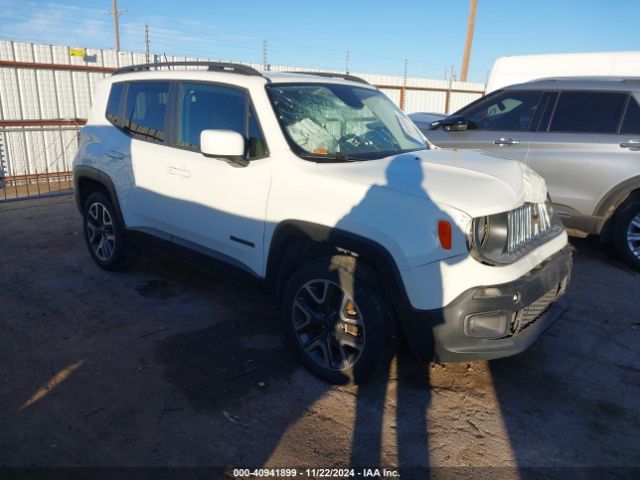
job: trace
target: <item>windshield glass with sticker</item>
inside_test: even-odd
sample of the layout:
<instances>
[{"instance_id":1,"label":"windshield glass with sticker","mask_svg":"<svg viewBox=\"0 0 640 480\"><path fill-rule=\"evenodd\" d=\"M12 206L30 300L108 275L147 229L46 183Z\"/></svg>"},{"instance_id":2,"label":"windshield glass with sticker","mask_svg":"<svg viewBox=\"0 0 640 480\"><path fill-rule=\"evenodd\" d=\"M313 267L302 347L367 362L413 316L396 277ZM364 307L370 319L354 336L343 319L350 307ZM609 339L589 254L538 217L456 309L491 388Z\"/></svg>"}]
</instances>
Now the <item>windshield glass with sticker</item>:
<instances>
[{"instance_id":1,"label":"windshield glass with sticker","mask_svg":"<svg viewBox=\"0 0 640 480\"><path fill-rule=\"evenodd\" d=\"M379 158L400 153L426 149L425 139L415 125L383 94L377 90L342 84L272 84L267 86L268 93L282 128L295 152L303 158L335 160L363 160Z\"/></svg>"}]
</instances>

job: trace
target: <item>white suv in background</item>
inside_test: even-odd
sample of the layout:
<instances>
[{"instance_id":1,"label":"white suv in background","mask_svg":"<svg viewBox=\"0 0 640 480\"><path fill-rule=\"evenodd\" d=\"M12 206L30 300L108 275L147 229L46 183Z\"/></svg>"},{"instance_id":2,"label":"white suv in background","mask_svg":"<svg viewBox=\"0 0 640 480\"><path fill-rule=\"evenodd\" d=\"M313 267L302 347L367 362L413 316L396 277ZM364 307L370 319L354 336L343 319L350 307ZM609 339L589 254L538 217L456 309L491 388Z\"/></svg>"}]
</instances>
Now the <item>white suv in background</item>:
<instances>
[{"instance_id":1,"label":"white suv in background","mask_svg":"<svg viewBox=\"0 0 640 480\"><path fill-rule=\"evenodd\" d=\"M261 73L244 65L209 63L143 65L121 69L98 86L74 166L77 202L84 219L84 232L91 256L105 270L119 270L131 265L139 246L160 250L247 285L258 286L279 298L288 334L304 365L327 382L361 382L389 360L399 333L404 335L417 355L447 361L498 358L525 350L566 310L565 290L572 265L566 234L548 201L544 181L520 162L486 157L479 153L431 150L414 124L380 91L355 77L337 74Z\"/></svg>"}]
</instances>

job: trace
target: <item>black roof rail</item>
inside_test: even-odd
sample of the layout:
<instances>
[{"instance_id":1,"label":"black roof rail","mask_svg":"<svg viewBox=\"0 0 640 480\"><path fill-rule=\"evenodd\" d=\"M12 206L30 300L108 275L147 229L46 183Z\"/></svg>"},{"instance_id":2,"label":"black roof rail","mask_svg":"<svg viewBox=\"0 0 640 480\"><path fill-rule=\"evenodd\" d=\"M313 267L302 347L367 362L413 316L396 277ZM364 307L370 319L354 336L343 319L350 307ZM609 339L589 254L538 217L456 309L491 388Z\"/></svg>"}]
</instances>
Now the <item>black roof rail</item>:
<instances>
[{"instance_id":1,"label":"black roof rail","mask_svg":"<svg viewBox=\"0 0 640 480\"><path fill-rule=\"evenodd\" d=\"M369 85L369 82L359 77L353 75L342 73L324 72L302 71L287 71L286 73L297 74L310 75L314 75L323 77L334 78L341 78L346 80L365 84Z\"/></svg>"},{"instance_id":2,"label":"black roof rail","mask_svg":"<svg viewBox=\"0 0 640 480\"><path fill-rule=\"evenodd\" d=\"M170 62L160 62L154 63L133 65L120 68L114 71L112 75L142 71L150 71L158 68L179 66L183 67L192 66L208 67L207 70L211 71L232 73L255 76L263 76L259 71L249 66L240 64L223 62L201 61L174 61Z\"/></svg>"}]
</instances>

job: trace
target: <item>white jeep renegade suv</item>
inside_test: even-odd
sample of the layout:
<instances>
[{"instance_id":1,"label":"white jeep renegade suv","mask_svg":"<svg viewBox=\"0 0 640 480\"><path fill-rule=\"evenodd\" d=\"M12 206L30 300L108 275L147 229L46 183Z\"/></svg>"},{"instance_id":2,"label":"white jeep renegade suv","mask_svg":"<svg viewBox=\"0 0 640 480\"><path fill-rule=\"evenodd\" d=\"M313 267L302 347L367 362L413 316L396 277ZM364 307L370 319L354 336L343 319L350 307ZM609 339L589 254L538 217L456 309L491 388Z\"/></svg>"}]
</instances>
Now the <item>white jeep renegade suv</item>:
<instances>
[{"instance_id":1,"label":"white jeep renegade suv","mask_svg":"<svg viewBox=\"0 0 640 480\"><path fill-rule=\"evenodd\" d=\"M135 66L122 69L99 84L74 165L77 202L84 218L84 232L91 256L103 269L119 270L131 265L139 246L160 250L247 285L256 285L279 298L288 334L304 365L329 382L363 381L389 360L398 336L403 335L417 355L447 361L499 358L525 350L566 310L564 294L572 265L565 232L548 201L543 180L520 162L483 156L479 153L432 149L411 121L380 91L357 78L341 74L261 73L243 65L195 62Z\"/></svg>"}]
</instances>

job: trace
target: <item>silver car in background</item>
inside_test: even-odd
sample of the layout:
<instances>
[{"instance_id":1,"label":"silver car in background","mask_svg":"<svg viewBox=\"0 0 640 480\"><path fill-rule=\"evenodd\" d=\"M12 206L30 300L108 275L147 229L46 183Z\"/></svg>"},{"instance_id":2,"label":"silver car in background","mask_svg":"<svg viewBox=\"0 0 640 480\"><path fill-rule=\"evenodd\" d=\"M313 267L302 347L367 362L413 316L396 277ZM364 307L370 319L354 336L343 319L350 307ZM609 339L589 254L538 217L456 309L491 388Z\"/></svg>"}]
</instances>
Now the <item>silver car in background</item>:
<instances>
[{"instance_id":1,"label":"silver car in background","mask_svg":"<svg viewBox=\"0 0 640 480\"><path fill-rule=\"evenodd\" d=\"M523 161L545 178L552 201L567 227L576 235L599 234L606 241L611 241L624 259L640 269L640 78L582 77L559 77L533 81L504 88L485 96L444 119L433 122L430 127L422 129L427 138L437 146L444 148L480 149L498 156Z\"/></svg>"},{"instance_id":2,"label":"silver car in background","mask_svg":"<svg viewBox=\"0 0 640 480\"><path fill-rule=\"evenodd\" d=\"M448 115L438 113L428 112L415 112L407 115L414 123L417 127L423 131L428 130L433 122L444 119Z\"/></svg>"}]
</instances>

